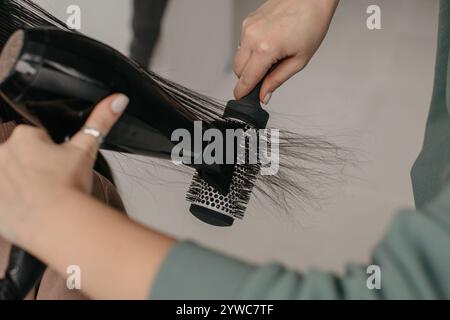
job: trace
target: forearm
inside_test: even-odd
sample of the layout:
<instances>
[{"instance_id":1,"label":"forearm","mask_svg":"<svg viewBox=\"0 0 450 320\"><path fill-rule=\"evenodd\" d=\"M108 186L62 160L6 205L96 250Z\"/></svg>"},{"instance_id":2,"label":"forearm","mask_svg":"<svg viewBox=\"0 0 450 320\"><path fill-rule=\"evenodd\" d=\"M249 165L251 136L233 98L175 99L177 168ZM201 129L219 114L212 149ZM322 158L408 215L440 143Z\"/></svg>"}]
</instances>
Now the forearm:
<instances>
[{"instance_id":1,"label":"forearm","mask_svg":"<svg viewBox=\"0 0 450 320\"><path fill-rule=\"evenodd\" d=\"M305 1L309 1L313 4L321 7L324 11L325 12L329 12L327 13L333 14L337 7L340 1L341 0L307 0Z\"/></svg>"},{"instance_id":2,"label":"forearm","mask_svg":"<svg viewBox=\"0 0 450 320\"><path fill-rule=\"evenodd\" d=\"M320 0L318 1L313 1L320 4L320 3L326 6L333 12L337 7L340 1L341 0Z\"/></svg>"},{"instance_id":3,"label":"forearm","mask_svg":"<svg viewBox=\"0 0 450 320\"><path fill-rule=\"evenodd\" d=\"M305 1L310 1L312 5L318 6L320 13L321 11L323 15L323 19L329 23L327 24L330 24L332 20L340 1L341 0L307 0Z\"/></svg>"},{"instance_id":4,"label":"forearm","mask_svg":"<svg viewBox=\"0 0 450 320\"><path fill-rule=\"evenodd\" d=\"M63 191L60 197L39 213L32 215L33 219L27 222L18 238L21 246L41 259L58 272L66 276L67 266L76 265L81 268L81 281L82 289L86 294L95 299L144 299L148 297L150 289L162 263L175 241L157 232L151 231L137 224L110 208L95 200L76 191Z\"/></svg>"}]
</instances>

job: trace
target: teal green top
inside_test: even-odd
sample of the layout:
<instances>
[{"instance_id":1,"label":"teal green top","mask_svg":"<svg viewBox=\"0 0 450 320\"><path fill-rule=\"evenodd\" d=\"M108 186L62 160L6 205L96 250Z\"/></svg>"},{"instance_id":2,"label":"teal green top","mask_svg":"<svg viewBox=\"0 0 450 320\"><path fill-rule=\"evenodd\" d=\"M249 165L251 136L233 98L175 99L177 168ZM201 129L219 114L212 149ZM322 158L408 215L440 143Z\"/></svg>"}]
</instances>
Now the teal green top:
<instances>
[{"instance_id":1,"label":"teal green top","mask_svg":"<svg viewBox=\"0 0 450 320\"><path fill-rule=\"evenodd\" d=\"M397 215L385 237L372 253L372 264L380 266L381 273L381 289L370 290L367 285L368 276L367 266L349 265L347 274L341 277L318 271L312 271L304 274L289 270L280 265L256 266L223 256L189 242L180 243L174 247L166 259L151 290L153 299L427 299L450 298L450 192L449 176L450 172L450 71L449 65L450 25L450 1L441 0L438 53L437 57L435 86L431 108L428 120L424 145L412 171L412 177L417 209L402 212Z\"/></svg>"}]
</instances>

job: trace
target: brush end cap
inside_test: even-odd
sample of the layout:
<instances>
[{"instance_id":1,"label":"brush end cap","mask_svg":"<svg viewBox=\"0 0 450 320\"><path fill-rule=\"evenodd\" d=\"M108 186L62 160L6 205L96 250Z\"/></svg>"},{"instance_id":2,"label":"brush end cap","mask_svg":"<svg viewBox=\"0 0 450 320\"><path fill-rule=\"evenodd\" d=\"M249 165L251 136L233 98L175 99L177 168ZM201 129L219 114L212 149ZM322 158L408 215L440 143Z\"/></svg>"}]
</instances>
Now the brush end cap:
<instances>
[{"instance_id":1,"label":"brush end cap","mask_svg":"<svg viewBox=\"0 0 450 320\"><path fill-rule=\"evenodd\" d=\"M229 227L233 225L234 219L231 217L208 208L203 207L198 205L192 204L190 208L190 212L197 218L202 221L210 225L221 227Z\"/></svg>"}]
</instances>

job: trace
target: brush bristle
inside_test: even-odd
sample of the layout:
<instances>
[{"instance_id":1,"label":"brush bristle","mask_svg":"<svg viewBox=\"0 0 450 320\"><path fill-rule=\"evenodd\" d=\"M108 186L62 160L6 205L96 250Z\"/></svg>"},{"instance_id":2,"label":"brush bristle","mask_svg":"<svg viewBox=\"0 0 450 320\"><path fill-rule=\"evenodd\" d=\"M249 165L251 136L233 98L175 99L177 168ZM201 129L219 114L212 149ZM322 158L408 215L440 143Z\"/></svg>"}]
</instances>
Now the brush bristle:
<instances>
[{"instance_id":1,"label":"brush bristle","mask_svg":"<svg viewBox=\"0 0 450 320\"><path fill-rule=\"evenodd\" d=\"M238 219L243 219L246 209L251 197L252 192L257 180L257 176L260 171L260 165L253 165L245 164L243 165L237 165L233 177L230 192L224 196L207 183L196 173L191 184L186 197L188 201L199 206L211 209L225 215Z\"/></svg>"},{"instance_id":2,"label":"brush bristle","mask_svg":"<svg viewBox=\"0 0 450 320\"><path fill-rule=\"evenodd\" d=\"M248 163L248 159L242 164L236 164L233 175L229 193L225 195L223 195L211 186L200 177L198 173L195 173L193 180L187 193L187 200L193 204L202 207L207 208L224 215L229 216L235 219L242 219L249 203L255 185L261 170L261 163L253 164ZM248 142L244 139L242 142L247 156L249 149ZM245 124L245 131L252 128ZM228 122L235 122L237 121L225 120Z\"/></svg>"}]
</instances>

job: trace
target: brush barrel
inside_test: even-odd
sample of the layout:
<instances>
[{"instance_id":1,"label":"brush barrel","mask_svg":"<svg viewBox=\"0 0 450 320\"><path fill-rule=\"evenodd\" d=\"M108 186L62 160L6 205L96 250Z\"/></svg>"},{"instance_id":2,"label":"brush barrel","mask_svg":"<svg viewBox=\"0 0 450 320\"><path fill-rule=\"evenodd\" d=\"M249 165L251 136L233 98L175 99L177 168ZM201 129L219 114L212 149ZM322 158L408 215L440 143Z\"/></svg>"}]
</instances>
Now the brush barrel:
<instances>
[{"instance_id":1,"label":"brush barrel","mask_svg":"<svg viewBox=\"0 0 450 320\"><path fill-rule=\"evenodd\" d=\"M249 201L255 183L261 167L257 164L237 164L222 171L228 173L228 184L226 190L218 188L208 183L204 173L200 169L194 178L188 196L188 200L192 202L190 208L190 212L198 219L208 224L221 227L227 227L232 226L236 218L242 219ZM234 124L235 128L250 129L265 129L269 120L269 113L262 108L259 98L262 82L254 88L250 94L239 100L232 100L228 102L224 113L223 118L228 121L229 125Z\"/></svg>"}]
</instances>

